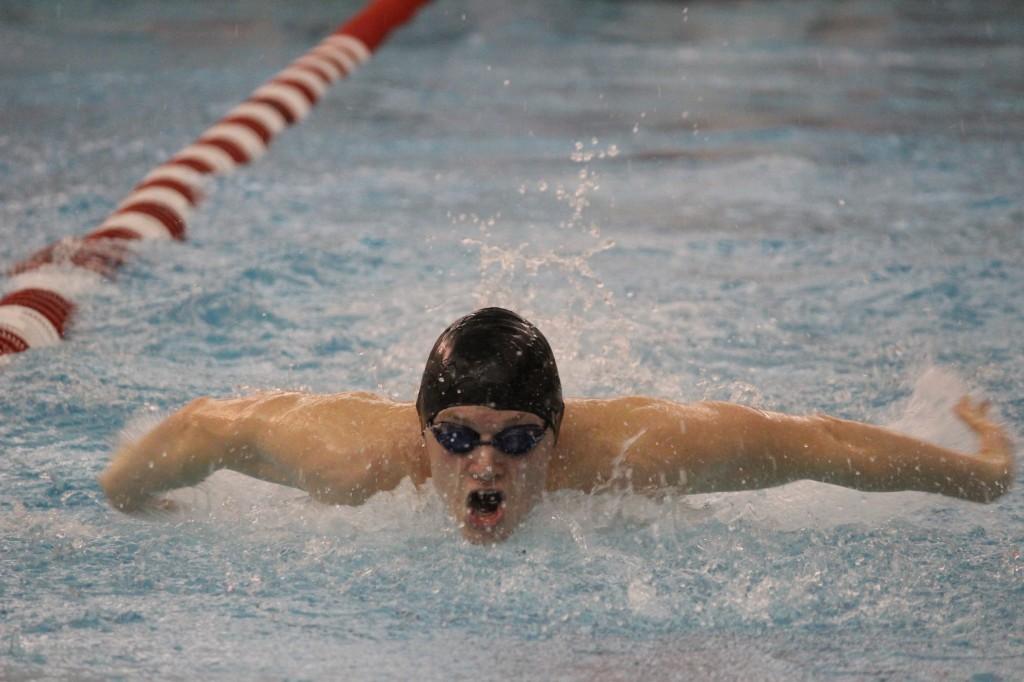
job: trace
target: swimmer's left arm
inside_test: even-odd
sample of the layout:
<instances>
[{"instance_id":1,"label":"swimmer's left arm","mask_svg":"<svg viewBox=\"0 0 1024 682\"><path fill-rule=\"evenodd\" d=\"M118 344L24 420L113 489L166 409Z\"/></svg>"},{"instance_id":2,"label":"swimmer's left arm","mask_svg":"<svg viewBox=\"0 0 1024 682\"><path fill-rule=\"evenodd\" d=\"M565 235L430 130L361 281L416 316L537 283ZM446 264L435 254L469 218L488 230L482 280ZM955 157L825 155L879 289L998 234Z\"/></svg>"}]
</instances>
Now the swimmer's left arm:
<instances>
[{"instance_id":1,"label":"swimmer's left arm","mask_svg":"<svg viewBox=\"0 0 1024 682\"><path fill-rule=\"evenodd\" d=\"M963 398L954 411L979 438L980 444L977 454L959 452L872 425L825 416L796 417L724 403L702 403L687 406L653 402L649 417L636 421L654 426L627 453L634 488L652 490L667 484L693 493L764 488L802 479L816 480L867 491L914 490L932 492L979 502L989 502L1006 493L1014 478L1013 445L1003 429L988 417L988 405Z\"/></svg>"},{"instance_id":2,"label":"swimmer's left arm","mask_svg":"<svg viewBox=\"0 0 1024 682\"><path fill-rule=\"evenodd\" d=\"M988 417L989 403L973 401L965 396L955 405L954 412L979 438L979 449L973 454L956 451L875 426L823 416L811 417L822 441L822 449L803 458L804 477L867 491L888 491L911 490L936 493L977 502L991 502L1006 493L1012 484L1015 472L1013 444L1002 427ZM796 442L796 446L808 451L804 443Z\"/></svg>"}]
</instances>

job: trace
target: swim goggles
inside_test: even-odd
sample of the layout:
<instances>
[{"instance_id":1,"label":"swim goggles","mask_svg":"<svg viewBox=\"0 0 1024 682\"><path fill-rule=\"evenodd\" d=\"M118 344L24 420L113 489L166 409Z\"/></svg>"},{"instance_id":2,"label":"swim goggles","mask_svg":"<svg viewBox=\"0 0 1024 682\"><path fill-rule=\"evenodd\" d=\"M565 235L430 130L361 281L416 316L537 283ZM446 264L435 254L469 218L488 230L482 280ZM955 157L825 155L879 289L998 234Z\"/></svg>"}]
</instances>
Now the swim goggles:
<instances>
[{"instance_id":1,"label":"swim goggles","mask_svg":"<svg viewBox=\"0 0 1024 682\"><path fill-rule=\"evenodd\" d=\"M479 433L470 427L449 422L439 422L429 427L438 443L448 451L457 455L466 455L476 448L483 445L491 445L506 455L514 457L524 456L534 449L544 436L546 426L531 424L511 426L494 435L490 441L482 441Z\"/></svg>"}]
</instances>

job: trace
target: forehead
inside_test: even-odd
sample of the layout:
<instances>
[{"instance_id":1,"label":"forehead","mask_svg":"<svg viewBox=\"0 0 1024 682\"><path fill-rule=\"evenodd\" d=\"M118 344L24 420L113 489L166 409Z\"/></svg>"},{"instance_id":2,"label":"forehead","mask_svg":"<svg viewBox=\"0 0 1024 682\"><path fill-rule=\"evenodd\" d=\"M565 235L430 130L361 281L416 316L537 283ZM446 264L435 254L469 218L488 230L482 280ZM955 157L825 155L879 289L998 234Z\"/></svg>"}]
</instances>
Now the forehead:
<instances>
[{"instance_id":1,"label":"forehead","mask_svg":"<svg viewBox=\"0 0 1024 682\"><path fill-rule=\"evenodd\" d=\"M513 410L498 410L479 405L462 405L447 408L438 413L434 418L434 422L445 421L459 423L488 430L495 429L499 430L507 426L518 424L531 424L544 425L544 419L532 413Z\"/></svg>"}]
</instances>

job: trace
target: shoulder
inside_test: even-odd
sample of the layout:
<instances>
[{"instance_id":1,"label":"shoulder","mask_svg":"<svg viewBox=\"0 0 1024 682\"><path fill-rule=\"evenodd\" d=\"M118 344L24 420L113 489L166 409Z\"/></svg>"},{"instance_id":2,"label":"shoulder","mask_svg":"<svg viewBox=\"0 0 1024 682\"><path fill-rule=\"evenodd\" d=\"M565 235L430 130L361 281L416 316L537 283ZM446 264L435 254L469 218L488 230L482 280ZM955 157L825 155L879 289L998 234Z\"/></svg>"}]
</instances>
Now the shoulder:
<instances>
[{"instance_id":1,"label":"shoulder","mask_svg":"<svg viewBox=\"0 0 1024 682\"><path fill-rule=\"evenodd\" d=\"M648 396L628 396L606 399L568 400L552 471L555 486L587 487L608 479L619 468L626 466L640 470L663 467L668 463L688 463L713 457L732 448L735 443L763 432L765 423L771 420L772 415L756 409L730 403L704 401L685 404Z\"/></svg>"},{"instance_id":2,"label":"shoulder","mask_svg":"<svg viewBox=\"0 0 1024 682\"><path fill-rule=\"evenodd\" d=\"M662 442L671 434L677 434L685 430L682 420L699 411L699 407L646 396L626 396L606 399L571 399L566 402L565 412L549 478L551 488L567 487L590 490L612 479L631 454L649 449L647 445Z\"/></svg>"},{"instance_id":3,"label":"shoulder","mask_svg":"<svg viewBox=\"0 0 1024 682\"><path fill-rule=\"evenodd\" d=\"M327 394L317 394L298 391L265 391L244 397L223 399L202 398L193 402L199 409L244 415L260 415L270 417L295 417L306 415L339 413L370 415L379 414L395 414L414 411L414 406L410 403L397 402L370 392L350 392Z\"/></svg>"},{"instance_id":4,"label":"shoulder","mask_svg":"<svg viewBox=\"0 0 1024 682\"><path fill-rule=\"evenodd\" d=\"M353 392L330 394L317 394L288 391L267 391L243 397L221 399L203 398L192 401L182 411L182 417L187 421L201 421L207 428L264 436L276 431L282 434L300 431L310 434L321 434L330 438L338 438L358 432L362 439L385 438L419 432L414 405L398 402L371 393Z\"/></svg>"},{"instance_id":5,"label":"shoulder","mask_svg":"<svg viewBox=\"0 0 1024 682\"><path fill-rule=\"evenodd\" d=\"M356 489L369 493L394 487L404 476L417 476L421 468L419 460L421 436L414 406L369 393L314 394L290 392L272 392L246 399L252 419L243 427L250 430L252 440L261 452L272 454L275 461L301 474L305 486L323 501L351 500Z\"/></svg>"},{"instance_id":6,"label":"shoulder","mask_svg":"<svg viewBox=\"0 0 1024 682\"><path fill-rule=\"evenodd\" d=\"M680 403L665 399L645 396L625 396L616 398L598 399L571 399L566 402L565 421L570 428L583 428L592 432L595 426L603 425L602 431L609 428L613 432L622 428L627 429L637 426L655 426L659 421L676 420L682 417L709 417L717 411L714 403Z\"/></svg>"},{"instance_id":7,"label":"shoulder","mask_svg":"<svg viewBox=\"0 0 1024 682\"><path fill-rule=\"evenodd\" d=\"M565 422L590 428L599 423L611 426L656 426L660 423L671 423L678 426L680 418L694 424L737 424L745 422L784 419L783 415L733 403L714 401L703 401L683 403L661 398L642 396L626 396L606 399L571 399L566 401Z\"/></svg>"},{"instance_id":8,"label":"shoulder","mask_svg":"<svg viewBox=\"0 0 1024 682\"><path fill-rule=\"evenodd\" d=\"M640 410L655 408L662 405L675 404L661 399L644 396L622 396L610 398L571 398L566 400L565 409L567 419L571 417L584 419L599 415L606 416L610 414L627 414Z\"/></svg>"}]
</instances>

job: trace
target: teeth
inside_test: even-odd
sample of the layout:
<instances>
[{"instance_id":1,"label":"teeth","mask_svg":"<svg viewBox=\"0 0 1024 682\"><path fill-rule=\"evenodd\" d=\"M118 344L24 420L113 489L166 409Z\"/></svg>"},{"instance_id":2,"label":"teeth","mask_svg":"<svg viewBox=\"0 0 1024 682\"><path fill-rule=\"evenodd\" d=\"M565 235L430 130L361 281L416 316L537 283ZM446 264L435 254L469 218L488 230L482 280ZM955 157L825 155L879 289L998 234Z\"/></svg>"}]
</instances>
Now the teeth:
<instances>
[{"instance_id":1,"label":"teeth","mask_svg":"<svg viewBox=\"0 0 1024 682\"><path fill-rule=\"evenodd\" d=\"M471 492L467 501L469 507L474 511L486 514L491 514L497 512L503 501L503 495L500 491L492 490L479 490Z\"/></svg>"}]
</instances>

